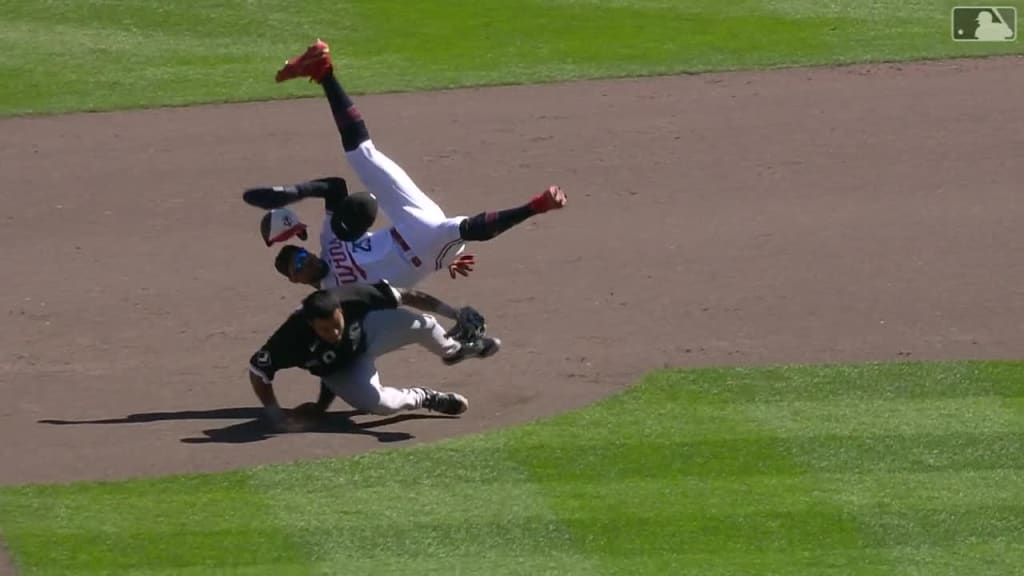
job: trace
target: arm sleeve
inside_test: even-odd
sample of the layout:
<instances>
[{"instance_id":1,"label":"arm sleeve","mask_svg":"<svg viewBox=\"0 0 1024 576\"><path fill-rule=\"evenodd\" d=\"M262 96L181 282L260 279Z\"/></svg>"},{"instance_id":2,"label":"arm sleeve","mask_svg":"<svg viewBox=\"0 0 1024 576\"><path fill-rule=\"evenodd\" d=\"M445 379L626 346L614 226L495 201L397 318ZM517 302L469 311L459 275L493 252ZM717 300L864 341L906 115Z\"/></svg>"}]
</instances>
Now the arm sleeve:
<instances>
[{"instance_id":1,"label":"arm sleeve","mask_svg":"<svg viewBox=\"0 0 1024 576\"><path fill-rule=\"evenodd\" d=\"M347 183L343 178L337 177L328 177L313 181L317 190L319 195L324 199L325 212L333 213L339 210L343 201L348 195Z\"/></svg>"},{"instance_id":2,"label":"arm sleeve","mask_svg":"<svg viewBox=\"0 0 1024 576\"><path fill-rule=\"evenodd\" d=\"M289 343L290 339L287 334L287 324L280 327L268 340L265 344L250 357L249 364L249 371L259 377L268 384L272 382L278 371L299 365Z\"/></svg>"}]
</instances>

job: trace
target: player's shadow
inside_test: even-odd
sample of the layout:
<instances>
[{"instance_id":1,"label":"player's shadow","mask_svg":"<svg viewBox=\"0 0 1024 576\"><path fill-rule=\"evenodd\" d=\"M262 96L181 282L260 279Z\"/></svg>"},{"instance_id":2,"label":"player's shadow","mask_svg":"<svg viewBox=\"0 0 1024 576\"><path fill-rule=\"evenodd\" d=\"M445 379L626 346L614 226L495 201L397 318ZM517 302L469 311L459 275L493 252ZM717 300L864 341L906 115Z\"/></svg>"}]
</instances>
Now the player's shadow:
<instances>
[{"instance_id":1,"label":"player's shadow","mask_svg":"<svg viewBox=\"0 0 1024 576\"><path fill-rule=\"evenodd\" d=\"M37 422L55 425L132 424L179 420L243 420L223 427L203 430L201 436L181 438L181 442L190 444L223 443L235 444L261 441L279 435L263 417L262 408L226 408L206 410L187 410L183 411L139 413L117 418L82 420L44 419ZM403 441L415 438L412 434L406 432L376 431L377 428L405 421L420 419L449 419L454 417L444 415L404 413L368 421L356 422L351 418L365 413L352 410L329 413L311 429L300 433L339 433L371 436L383 443Z\"/></svg>"}]
</instances>

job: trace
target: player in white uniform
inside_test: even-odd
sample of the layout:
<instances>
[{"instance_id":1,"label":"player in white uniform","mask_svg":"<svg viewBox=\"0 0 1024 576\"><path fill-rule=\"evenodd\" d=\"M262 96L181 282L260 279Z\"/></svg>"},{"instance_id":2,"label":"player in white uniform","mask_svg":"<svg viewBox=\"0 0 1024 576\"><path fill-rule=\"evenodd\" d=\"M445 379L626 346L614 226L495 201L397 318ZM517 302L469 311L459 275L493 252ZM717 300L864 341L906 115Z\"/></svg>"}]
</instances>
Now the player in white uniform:
<instances>
[{"instance_id":1,"label":"player in white uniform","mask_svg":"<svg viewBox=\"0 0 1024 576\"><path fill-rule=\"evenodd\" d=\"M558 186L551 186L522 206L502 211L481 213L471 217L450 217L418 187L404 170L375 146L360 114L334 75L328 45L319 39L302 54L291 60L277 73L277 82L305 76L322 85L340 134L347 161L369 192L349 193L346 181L338 177L321 178L293 185L249 188L243 196L246 203L273 211L306 198L322 198L325 203L325 217L320 237L320 257L315 256L299 246L284 245L275 260L276 269L293 282L324 288L357 283L376 283L383 279L398 287L412 287L441 268L448 268L452 277L472 271L473 256L463 254L467 242L489 240L532 216L565 206L568 198ZM264 239L269 245L305 231L305 226L299 223L277 235L264 226ZM378 205L392 223L389 229L367 232L375 219ZM267 214L264 225L275 215ZM286 221L295 217L289 212Z\"/></svg>"}]
</instances>

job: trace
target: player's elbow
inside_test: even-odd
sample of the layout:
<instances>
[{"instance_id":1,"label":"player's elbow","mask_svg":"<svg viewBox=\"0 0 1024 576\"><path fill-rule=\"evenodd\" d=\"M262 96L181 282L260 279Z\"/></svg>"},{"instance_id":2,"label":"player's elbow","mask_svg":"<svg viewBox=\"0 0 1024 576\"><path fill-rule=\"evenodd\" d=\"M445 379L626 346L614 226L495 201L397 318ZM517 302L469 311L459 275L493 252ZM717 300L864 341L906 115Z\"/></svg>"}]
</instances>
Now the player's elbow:
<instances>
[{"instance_id":1,"label":"player's elbow","mask_svg":"<svg viewBox=\"0 0 1024 576\"><path fill-rule=\"evenodd\" d=\"M248 371L250 384L254 386L270 386L271 381L266 374L257 368L249 364Z\"/></svg>"},{"instance_id":2,"label":"player's elbow","mask_svg":"<svg viewBox=\"0 0 1024 576\"><path fill-rule=\"evenodd\" d=\"M327 192L330 194L345 196L348 194L347 182L343 177L332 176L321 179L321 181L325 183L327 188Z\"/></svg>"}]
</instances>

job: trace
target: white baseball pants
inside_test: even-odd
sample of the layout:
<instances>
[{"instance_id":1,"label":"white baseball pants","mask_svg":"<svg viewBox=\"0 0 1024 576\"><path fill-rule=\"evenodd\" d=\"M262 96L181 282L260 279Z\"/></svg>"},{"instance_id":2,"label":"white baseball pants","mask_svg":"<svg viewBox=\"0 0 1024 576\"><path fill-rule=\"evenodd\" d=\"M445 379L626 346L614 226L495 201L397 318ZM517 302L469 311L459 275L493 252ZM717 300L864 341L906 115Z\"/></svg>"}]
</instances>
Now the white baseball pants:
<instances>
[{"instance_id":1,"label":"white baseball pants","mask_svg":"<svg viewBox=\"0 0 1024 576\"><path fill-rule=\"evenodd\" d=\"M418 187L404 169L375 147L372 140L363 141L355 150L346 152L347 160L367 188L377 199L379 206L411 248L412 252L432 270L439 270L448 266L464 251L465 247L458 228L465 217L448 218L440 207Z\"/></svg>"}]
</instances>

